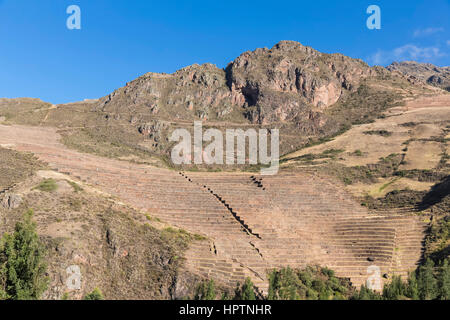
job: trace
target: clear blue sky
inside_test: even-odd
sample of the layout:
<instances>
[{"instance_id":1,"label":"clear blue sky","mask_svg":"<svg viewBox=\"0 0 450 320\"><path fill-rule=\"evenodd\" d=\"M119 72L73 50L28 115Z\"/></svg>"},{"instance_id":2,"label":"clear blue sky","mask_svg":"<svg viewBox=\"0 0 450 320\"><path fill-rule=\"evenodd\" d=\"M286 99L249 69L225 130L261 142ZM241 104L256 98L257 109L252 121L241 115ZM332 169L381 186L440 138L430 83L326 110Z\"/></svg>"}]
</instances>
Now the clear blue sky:
<instances>
[{"instance_id":1,"label":"clear blue sky","mask_svg":"<svg viewBox=\"0 0 450 320\"><path fill-rule=\"evenodd\" d=\"M280 40L295 40L326 53L339 52L355 58L360 58L371 64L386 65L395 60L415 60L450 66L450 0L428 0L334 1L328 0L262 1L216 1L83 0L0 0L0 97L37 97L53 103L63 103L104 96L133 79L149 71L171 73L182 67L192 64L209 62L223 68L242 52L260 47L271 47ZM369 30L366 26L366 8L373 3L381 7L382 30ZM81 30L68 30L66 26L66 7L74 4L81 8Z\"/></svg>"}]
</instances>

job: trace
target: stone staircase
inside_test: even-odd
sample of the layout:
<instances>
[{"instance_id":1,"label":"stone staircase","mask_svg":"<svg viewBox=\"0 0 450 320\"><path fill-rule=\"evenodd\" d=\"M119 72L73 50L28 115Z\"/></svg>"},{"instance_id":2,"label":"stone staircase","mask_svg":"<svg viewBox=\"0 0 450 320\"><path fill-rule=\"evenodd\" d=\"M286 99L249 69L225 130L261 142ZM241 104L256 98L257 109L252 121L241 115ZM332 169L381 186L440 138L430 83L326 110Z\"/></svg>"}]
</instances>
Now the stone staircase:
<instances>
[{"instance_id":1,"label":"stone staircase","mask_svg":"<svg viewBox=\"0 0 450 320\"><path fill-rule=\"evenodd\" d=\"M316 264L329 267L335 270L337 275L350 278L355 286L360 286L368 279L368 267L377 265L383 274L398 274L404 276L415 267L421 256L423 235L426 225L416 216L412 214L379 213L371 214L356 202L344 191L328 181L311 175L298 175L281 174L276 176L260 178L244 175L189 173L189 179L193 182L206 186L223 199L253 233L259 235L252 243L266 263L265 265L254 262L258 273L265 273L257 268L268 269L288 266L302 268L309 264ZM268 285L261 284L264 291Z\"/></svg>"}]
</instances>

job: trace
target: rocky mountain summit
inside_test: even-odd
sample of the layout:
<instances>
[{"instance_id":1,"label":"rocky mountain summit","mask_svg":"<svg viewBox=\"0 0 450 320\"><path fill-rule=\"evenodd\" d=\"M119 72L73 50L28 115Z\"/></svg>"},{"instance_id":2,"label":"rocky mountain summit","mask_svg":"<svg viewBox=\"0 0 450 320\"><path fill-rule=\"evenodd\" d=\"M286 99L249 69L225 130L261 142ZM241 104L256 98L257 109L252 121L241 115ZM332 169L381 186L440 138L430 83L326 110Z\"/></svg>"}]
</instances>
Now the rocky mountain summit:
<instances>
[{"instance_id":1,"label":"rocky mountain summit","mask_svg":"<svg viewBox=\"0 0 450 320\"><path fill-rule=\"evenodd\" d=\"M370 68L362 61L349 58L339 54L330 55L322 53L293 41L282 41L269 50L265 48L243 53L223 70L211 64L189 66L171 74L148 73L117 90L100 101L99 109L119 114L126 110L173 119L201 119L208 120L219 119L228 120L233 112L237 113L233 119L260 124L266 124L293 120L304 111L321 112L336 102L348 92L356 90L361 80L370 75Z\"/></svg>"},{"instance_id":2,"label":"rocky mountain summit","mask_svg":"<svg viewBox=\"0 0 450 320\"><path fill-rule=\"evenodd\" d=\"M434 86L450 91L450 67L439 67L432 64L426 63L420 63L413 61L408 61L404 62L394 62L386 68L391 71L398 71Z\"/></svg>"},{"instance_id":3,"label":"rocky mountain summit","mask_svg":"<svg viewBox=\"0 0 450 320\"><path fill-rule=\"evenodd\" d=\"M337 102L346 93L356 90L360 81L369 75L370 68L362 61L349 58L339 54L331 55L321 53L313 49L291 41L282 41L269 50L265 48L243 53L233 62L226 69L228 85L232 91L245 98L245 103L240 107L257 107L247 114L250 121L261 123L268 123L295 119L301 112L306 110L320 112Z\"/></svg>"},{"instance_id":4,"label":"rocky mountain summit","mask_svg":"<svg viewBox=\"0 0 450 320\"><path fill-rule=\"evenodd\" d=\"M56 106L36 101L0 101L1 111L0 115L10 122L18 121L22 124L44 125L71 128L62 132L66 144L84 152L93 152L103 156L126 157L144 153L167 158L173 145L168 138L175 128L191 129L195 120L202 120L205 126L213 126L222 131L231 127L280 129L280 153L285 154L309 144L341 133L353 125L372 121L388 108L408 96L412 97L430 88L427 84L399 71L392 72L382 67L370 67L362 61L339 54L325 54L293 41L282 41L270 48L260 48L242 53L223 70L211 64L193 65L181 69L171 74L147 73L100 99ZM23 112L19 118L15 112L19 106Z\"/></svg>"},{"instance_id":5,"label":"rocky mountain summit","mask_svg":"<svg viewBox=\"0 0 450 320\"><path fill-rule=\"evenodd\" d=\"M371 82L383 81L386 83L395 78L397 83L404 82L406 86L413 85L398 73L394 76L384 68L376 67L372 68L360 60L347 57L341 54L325 54L293 41L281 41L271 49L261 48L243 53L222 70L211 64L189 66L170 74L147 73L107 96L100 99L94 110L106 114L106 119L124 121L129 123L150 142L145 143L145 147L158 152L167 152L168 134L173 125L201 120L219 125L239 124L241 126L278 127L289 135L281 135L282 152L289 151L309 142L311 137L318 138L335 134L354 121L366 121L375 114L366 100L363 107L356 107L361 102L360 95L376 97L372 102L378 106L386 106L386 98L392 103L393 97L385 90L393 86L388 85L382 90ZM342 104L352 104L356 106L351 112L342 108ZM341 116L345 113L357 114L355 117ZM360 92L361 87L367 89Z\"/></svg>"}]
</instances>

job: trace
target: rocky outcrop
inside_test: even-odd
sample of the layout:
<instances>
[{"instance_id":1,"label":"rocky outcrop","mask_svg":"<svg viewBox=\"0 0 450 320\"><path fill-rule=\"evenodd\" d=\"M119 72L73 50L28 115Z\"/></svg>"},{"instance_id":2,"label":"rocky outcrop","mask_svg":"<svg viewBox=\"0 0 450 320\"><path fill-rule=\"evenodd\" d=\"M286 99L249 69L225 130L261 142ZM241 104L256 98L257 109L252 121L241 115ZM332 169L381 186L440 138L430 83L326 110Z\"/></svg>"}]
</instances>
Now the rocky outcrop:
<instances>
[{"instance_id":1,"label":"rocky outcrop","mask_svg":"<svg viewBox=\"0 0 450 320\"><path fill-rule=\"evenodd\" d=\"M164 74L148 73L117 90L101 100L97 108L103 111L117 114L130 113L130 122L136 123L140 131L143 124L153 117L175 120L226 120L234 114L233 120L264 124L297 120L303 112L312 110L321 112L338 101L345 93L356 89L362 79L368 76L370 68L362 61L349 58L339 54L325 54L292 41L282 41L270 49L264 48L242 54L222 70L211 64L194 65L181 69L173 74ZM311 115L307 112L307 117L301 120L307 121Z\"/></svg>"},{"instance_id":2,"label":"rocky outcrop","mask_svg":"<svg viewBox=\"0 0 450 320\"><path fill-rule=\"evenodd\" d=\"M361 60L353 59L340 54L325 54L293 41L281 41L270 49L261 48L243 53L222 70L211 64L194 65L183 68L172 74L147 73L100 100L92 109L107 120L106 127L114 127L114 121L120 121L120 130L126 128L132 130L137 140L142 139L139 146L150 152L167 155L170 148L168 136L175 128L190 127L196 119L211 123L218 127L235 126L257 126L280 129L281 133L280 140L282 153L294 150L302 146L310 140L333 135L352 124L356 118L358 123L368 121L388 105L383 99L388 96L394 78L408 86L415 85L411 78L397 72L395 74L382 67L370 67ZM358 90L362 87L366 88L373 84L374 90ZM370 98L366 96L375 92L379 96Z\"/></svg>"},{"instance_id":3,"label":"rocky outcrop","mask_svg":"<svg viewBox=\"0 0 450 320\"><path fill-rule=\"evenodd\" d=\"M362 79L368 76L370 68L362 61L349 58L339 54L330 55L322 53L293 41L282 41L269 50L265 48L243 53L227 67L228 84L232 91L241 94L245 97L247 106L257 106L259 111L258 117L251 117L251 122L268 123L295 119L303 111L310 109L321 111L337 102L345 92L355 90ZM308 121L308 117L302 120Z\"/></svg>"},{"instance_id":4,"label":"rocky outcrop","mask_svg":"<svg viewBox=\"0 0 450 320\"><path fill-rule=\"evenodd\" d=\"M167 142L168 131L167 131L170 126L170 123L163 121L158 120L155 120L139 125L138 130L140 134L144 135L146 139L148 139L152 144L152 148L157 148L161 142Z\"/></svg>"},{"instance_id":5,"label":"rocky outcrop","mask_svg":"<svg viewBox=\"0 0 450 320\"><path fill-rule=\"evenodd\" d=\"M1 201L1 205L6 209L10 210L18 208L22 202L22 198L20 195L9 193L5 193Z\"/></svg>"},{"instance_id":6,"label":"rocky outcrop","mask_svg":"<svg viewBox=\"0 0 450 320\"><path fill-rule=\"evenodd\" d=\"M144 122L156 117L175 120L194 119L213 119L222 118L231 111L233 102L239 104L239 97L234 97L226 85L225 72L211 64L193 65L182 69L172 74L164 74L148 73L129 83L124 87L117 90L108 96L101 99L97 109L107 112L118 114L127 113L131 115L130 122Z\"/></svg>"},{"instance_id":7,"label":"rocky outcrop","mask_svg":"<svg viewBox=\"0 0 450 320\"><path fill-rule=\"evenodd\" d=\"M450 91L450 67L439 67L432 64L424 63L420 63L412 61L408 61L404 62L395 62L386 68L391 71L397 71L412 77L428 84L441 88L445 90Z\"/></svg>"}]
</instances>

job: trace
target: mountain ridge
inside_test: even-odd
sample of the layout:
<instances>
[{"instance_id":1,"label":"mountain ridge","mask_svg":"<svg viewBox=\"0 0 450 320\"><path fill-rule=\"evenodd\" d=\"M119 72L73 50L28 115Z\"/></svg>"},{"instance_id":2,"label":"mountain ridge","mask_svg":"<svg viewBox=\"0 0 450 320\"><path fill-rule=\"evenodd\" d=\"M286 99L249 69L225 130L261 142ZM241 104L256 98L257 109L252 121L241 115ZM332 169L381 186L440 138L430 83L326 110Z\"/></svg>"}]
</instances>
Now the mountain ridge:
<instances>
[{"instance_id":1,"label":"mountain ridge","mask_svg":"<svg viewBox=\"0 0 450 320\"><path fill-rule=\"evenodd\" d=\"M96 100L59 105L55 110L46 111L52 107L42 102L26 102L27 107L17 101L0 101L4 105L18 104L25 111L34 108L25 123L71 128L84 128L79 130L66 130L64 135L76 149L97 151L98 145L106 140L114 145L122 145L126 155L143 152L167 159L172 145L168 139L170 132L177 128L190 128L196 119L224 130L227 126L256 127L280 130L280 153L285 154L296 150L316 141L337 135L356 123L372 121L388 107L400 102L405 98L431 91L431 87L404 73L388 70L382 67L370 67L362 60L350 58L338 53L331 54L323 53L294 41L281 41L270 48L260 48L244 52L222 69L208 63L200 65L196 64L182 68L171 74L148 72L107 95ZM14 114L12 107L7 108L0 115L14 121L25 122ZM88 140L91 146L85 148Z\"/></svg>"},{"instance_id":2,"label":"mountain ridge","mask_svg":"<svg viewBox=\"0 0 450 320\"><path fill-rule=\"evenodd\" d=\"M420 63L413 61L404 61L402 62L394 62L386 68L391 71L397 71L401 72L406 75L411 76L417 79L426 83L443 89L450 92L450 66L439 67L435 65L428 63Z\"/></svg>"}]
</instances>

